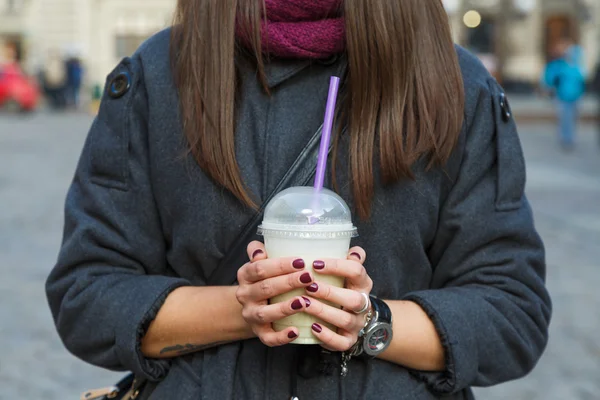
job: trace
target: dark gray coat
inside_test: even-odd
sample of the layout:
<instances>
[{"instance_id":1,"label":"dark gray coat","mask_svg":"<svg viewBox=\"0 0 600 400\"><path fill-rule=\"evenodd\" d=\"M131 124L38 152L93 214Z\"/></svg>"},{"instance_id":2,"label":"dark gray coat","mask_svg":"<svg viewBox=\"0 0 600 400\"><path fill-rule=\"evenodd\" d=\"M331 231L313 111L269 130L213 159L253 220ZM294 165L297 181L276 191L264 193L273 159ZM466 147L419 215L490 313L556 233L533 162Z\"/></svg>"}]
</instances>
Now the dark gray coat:
<instances>
[{"instance_id":1,"label":"dark gray coat","mask_svg":"<svg viewBox=\"0 0 600 400\"><path fill-rule=\"evenodd\" d=\"M64 240L58 261L47 282L48 299L61 337L69 350L83 360L105 368L132 371L157 383L151 399L288 399L297 346L269 349L255 339L179 358L171 362L145 359L140 352L140 338L171 290L184 285L204 285L252 213L227 192L216 186L187 155L178 112L178 99L169 68L169 34L167 30L147 41L132 58L121 63L108 79L128 71L133 85L121 98L105 97L88 136L66 203ZM525 167L517 131L501 101L502 90L474 56L457 47L465 81L466 101L464 128L448 167L426 172L422 162L415 167L416 180L376 188L373 216L367 223L355 218L360 235L353 244L363 246L368 254L367 268L374 281L374 293L384 299L410 299L423 307L436 325L447 353L446 373L419 373L382 360L352 360L349 376L341 381L338 373L296 379L301 399L433 399L446 394L451 399L471 398L470 386L487 386L524 376L535 366L546 344L551 305L544 283L545 268L543 244L535 230L530 207L524 195ZM238 158L243 177L253 192L265 199L322 122L329 78L339 70L341 61L330 63L298 61L272 63L267 73L272 96L264 95L250 65L241 63L243 97L237 134ZM341 196L350 201L349 178L340 167ZM339 162L348 164L344 151Z\"/></svg>"}]
</instances>

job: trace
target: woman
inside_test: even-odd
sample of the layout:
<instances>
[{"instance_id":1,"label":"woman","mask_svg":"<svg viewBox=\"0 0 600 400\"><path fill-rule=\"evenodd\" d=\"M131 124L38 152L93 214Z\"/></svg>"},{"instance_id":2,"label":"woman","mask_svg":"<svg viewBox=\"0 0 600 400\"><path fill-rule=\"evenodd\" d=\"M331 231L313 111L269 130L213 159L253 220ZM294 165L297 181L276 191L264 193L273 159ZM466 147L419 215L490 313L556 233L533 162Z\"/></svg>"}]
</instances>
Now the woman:
<instances>
[{"instance_id":1,"label":"woman","mask_svg":"<svg viewBox=\"0 0 600 400\"><path fill-rule=\"evenodd\" d=\"M150 381L140 398L161 399L275 399L298 398L389 399L473 398L469 387L491 385L521 377L534 367L546 344L551 302L544 286L544 252L524 193L524 163L515 126L502 91L476 59L452 44L446 13L438 0L407 0L400 2L277 0L258 1L199 0L179 2L175 27L152 38L110 75L106 97L90 132L66 204L65 236L59 260L47 283L49 302L66 348L88 362L106 368L133 371L139 379ZM323 273L346 277L346 289L334 289L318 281L301 259L269 259L261 242L249 242L245 265L221 265L244 226L250 221L321 124L330 76L343 74L343 89L339 104L338 133L331 176L341 196L352 204L360 236L345 260L323 260L313 265ZM341 376L342 353L363 344L358 336L374 306L393 315L393 335L386 350L373 357L351 357L346 377ZM312 330L324 347L292 346L298 329L273 332L271 322L298 311L318 315L338 327L337 333L319 325ZM306 288L306 294L282 305L269 305L266 299L294 288ZM215 286L214 276L236 270L239 285ZM340 310L324 304L325 299L344 307ZM366 302L363 293L377 295Z\"/></svg>"}]
</instances>

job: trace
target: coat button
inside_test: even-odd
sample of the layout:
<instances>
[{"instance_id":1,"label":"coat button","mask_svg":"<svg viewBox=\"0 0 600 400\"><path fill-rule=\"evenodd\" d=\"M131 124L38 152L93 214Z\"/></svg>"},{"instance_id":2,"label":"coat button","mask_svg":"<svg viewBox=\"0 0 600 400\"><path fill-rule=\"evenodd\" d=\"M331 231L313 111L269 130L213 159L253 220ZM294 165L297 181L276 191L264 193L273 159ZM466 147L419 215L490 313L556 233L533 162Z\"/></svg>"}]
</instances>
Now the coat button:
<instances>
[{"instance_id":1,"label":"coat button","mask_svg":"<svg viewBox=\"0 0 600 400\"><path fill-rule=\"evenodd\" d=\"M504 122L509 122L512 116L512 111L507 97L505 93L501 93L500 96L500 101L501 115Z\"/></svg>"},{"instance_id":2,"label":"coat button","mask_svg":"<svg viewBox=\"0 0 600 400\"><path fill-rule=\"evenodd\" d=\"M121 72L111 80L108 90L108 93L111 98L117 99L123 96L130 90L131 86L131 78L129 72Z\"/></svg>"}]
</instances>

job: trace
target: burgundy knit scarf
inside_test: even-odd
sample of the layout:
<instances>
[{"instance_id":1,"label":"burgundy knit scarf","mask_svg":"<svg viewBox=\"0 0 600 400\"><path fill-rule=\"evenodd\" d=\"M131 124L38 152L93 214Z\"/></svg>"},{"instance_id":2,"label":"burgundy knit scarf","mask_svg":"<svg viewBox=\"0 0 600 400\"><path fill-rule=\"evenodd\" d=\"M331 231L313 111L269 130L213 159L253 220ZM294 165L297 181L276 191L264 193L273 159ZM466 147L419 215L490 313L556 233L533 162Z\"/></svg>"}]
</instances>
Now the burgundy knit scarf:
<instances>
[{"instance_id":1,"label":"burgundy knit scarf","mask_svg":"<svg viewBox=\"0 0 600 400\"><path fill-rule=\"evenodd\" d=\"M263 48L265 52L273 56L281 58L310 59L323 59L345 51L345 24L344 19L341 15L341 8L343 0L265 0L266 10L266 20L261 29ZM247 42L244 37L241 42Z\"/></svg>"}]
</instances>

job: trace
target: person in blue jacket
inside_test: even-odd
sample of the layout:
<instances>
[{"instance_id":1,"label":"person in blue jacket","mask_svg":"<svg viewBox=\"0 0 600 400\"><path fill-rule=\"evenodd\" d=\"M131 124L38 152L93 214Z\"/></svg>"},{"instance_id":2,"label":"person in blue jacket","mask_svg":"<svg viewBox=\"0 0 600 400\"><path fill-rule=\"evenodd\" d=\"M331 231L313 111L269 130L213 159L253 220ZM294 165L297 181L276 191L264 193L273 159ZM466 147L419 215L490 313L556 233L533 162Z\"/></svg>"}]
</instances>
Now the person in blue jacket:
<instances>
[{"instance_id":1,"label":"person in blue jacket","mask_svg":"<svg viewBox=\"0 0 600 400\"><path fill-rule=\"evenodd\" d=\"M561 144L565 149L572 149L574 145L577 126L578 112L578 104L585 92L585 73L583 65L583 53L580 46L575 45L568 39L564 39L558 44L557 49L558 57L547 64L544 75L543 80L544 85L553 91L558 101L559 133Z\"/></svg>"}]
</instances>

